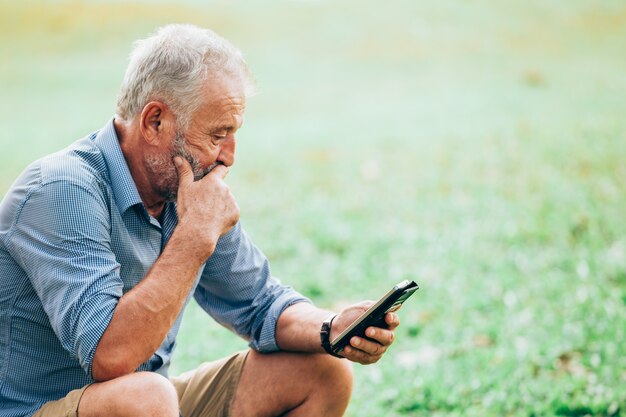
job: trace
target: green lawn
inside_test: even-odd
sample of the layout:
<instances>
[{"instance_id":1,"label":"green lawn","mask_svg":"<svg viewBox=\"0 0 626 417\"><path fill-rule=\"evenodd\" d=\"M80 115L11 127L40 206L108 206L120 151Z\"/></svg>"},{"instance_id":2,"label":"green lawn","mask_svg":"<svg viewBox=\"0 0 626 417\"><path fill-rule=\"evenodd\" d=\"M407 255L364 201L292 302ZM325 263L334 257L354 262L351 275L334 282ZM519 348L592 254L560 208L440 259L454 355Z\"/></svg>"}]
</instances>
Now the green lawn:
<instances>
[{"instance_id":1,"label":"green lawn","mask_svg":"<svg viewBox=\"0 0 626 417\"><path fill-rule=\"evenodd\" d=\"M413 277L422 287L400 312L402 323L395 345L378 365L355 368L357 383L348 416L626 416L626 4L620 1L502 1L398 0L393 2L303 1L108 2L104 1L0 2L0 190L5 190L26 164L103 125L112 113L131 42L167 22L190 22L213 28L242 48L258 82L260 94L249 102L245 126L239 135L238 162L227 178L240 204L245 228L271 260L274 274L327 308L336 308L379 295L399 280ZM212 322L194 305L187 312L173 369L177 373L247 345Z\"/></svg>"}]
</instances>

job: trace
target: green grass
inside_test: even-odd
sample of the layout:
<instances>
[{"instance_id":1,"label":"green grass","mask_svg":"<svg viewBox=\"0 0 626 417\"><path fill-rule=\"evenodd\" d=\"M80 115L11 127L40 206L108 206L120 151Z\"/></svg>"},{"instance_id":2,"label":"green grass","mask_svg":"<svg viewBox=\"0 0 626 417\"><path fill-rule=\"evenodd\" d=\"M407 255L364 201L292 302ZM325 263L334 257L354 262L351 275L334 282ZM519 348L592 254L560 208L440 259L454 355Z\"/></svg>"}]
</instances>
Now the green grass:
<instances>
[{"instance_id":1,"label":"green grass","mask_svg":"<svg viewBox=\"0 0 626 417\"><path fill-rule=\"evenodd\" d=\"M357 381L348 416L613 416L626 414L626 6L620 1L472 2L398 0L394 2L186 2L182 5L95 1L91 2L0 2L0 124L2 131L0 190L5 190L27 163L99 127L111 116L131 41L170 21L187 21L214 28L242 48L257 78L260 94L249 102L245 126L239 137L238 161L228 180L240 204L245 227L272 261L273 273L329 309L379 295L400 279L415 278L422 288L402 310L397 342L379 365L355 368ZM192 305L183 324L173 370L178 372L246 345L211 321Z\"/></svg>"}]
</instances>

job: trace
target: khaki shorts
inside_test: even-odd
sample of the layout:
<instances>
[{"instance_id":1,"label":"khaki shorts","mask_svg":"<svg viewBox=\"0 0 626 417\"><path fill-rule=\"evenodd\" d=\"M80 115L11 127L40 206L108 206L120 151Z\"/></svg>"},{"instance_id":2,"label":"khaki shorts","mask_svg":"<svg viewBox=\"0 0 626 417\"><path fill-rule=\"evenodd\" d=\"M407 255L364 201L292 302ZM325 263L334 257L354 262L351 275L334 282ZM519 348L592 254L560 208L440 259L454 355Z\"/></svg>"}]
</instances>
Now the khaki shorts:
<instances>
[{"instance_id":1,"label":"khaki shorts","mask_svg":"<svg viewBox=\"0 0 626 417\"><path fill-rule=\"evenodd\" d=\"M229 417L231 406L240 377L248 352L244 351L219 360L202 364L197 369L186 372L179 376L170 378L178 394L182 417ZM81 398L88 385L83 388L71 391L67 396L59 400L48 402L32 416L34 417L77 417L78 406Z\"/></svg>"}]
</instances>

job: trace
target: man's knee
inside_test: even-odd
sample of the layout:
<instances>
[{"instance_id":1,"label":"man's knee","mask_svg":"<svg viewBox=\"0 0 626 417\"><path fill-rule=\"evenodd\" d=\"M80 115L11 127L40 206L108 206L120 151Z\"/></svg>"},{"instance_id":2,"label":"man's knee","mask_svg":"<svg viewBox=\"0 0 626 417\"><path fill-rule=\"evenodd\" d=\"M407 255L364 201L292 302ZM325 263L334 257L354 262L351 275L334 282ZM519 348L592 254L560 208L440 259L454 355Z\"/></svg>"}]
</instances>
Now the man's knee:
<instances>
[{"instance_id":1,"label":"man's knee","mask_svg":"<svg viewBox=\"0 0 626 417\"><path fill-rule=\"evenodd\" d=\"M133 412L128 414L137 416L141 415L150 416L179 416L178 396L174 387L168 379L158 374L151 372L135 373L137 377L128 396L131 400L128 406ZM133 397L136 401L132 401Z\"/></svg>"},{"instance_id":2,"label":"man's knee","mask_svg":"<svg viewBox=\"0 0 626 417\"><path fill-rule=\"evenodd\" d=\"M179 416L178 396L174 387L167 378L152 372L139 372L90 386L84 394L79 407L79 415L88 417L95 416L114 416L124 417L128 416L175 417Z\"/></svg>"},{"instance_id":3,"label":"man's knee","mask_svg":"<svg viewBox=\"0 0 626 417\"><path fill-rule=\"evenodd\" d=\"M316 355L320 363L315 365L321 374L320 376L324 378L331 378L335 381L347 384L352 385L352 363L345 359L334 358L329 355Z\"/></svg>"},{"instance_id":4,"label":"man's knee","mask_svg":"<svg viewBox=\"0 0 626 417\"><path fill-rule=\"evenodd\" d=\"M352 392L353 380L353 371L352 364L348 360L335 358L329 355L315 355L315 362L312 368L318 380L316 386L322 391L332 391L338 400L348 400Z\"/></svg>"},{"instance_id":5,"label":"man's knee","mask_svg":"<svg viewBox=\"0 0 626 417\"><path fill-rule=\"evenodd\" d=\"M343 415L351 396L352 388L352 368L350 362L322 354L296 353L284 352L268 355L251 351L248 356L233 403L233 416L264 415L283 415L291 411L300 410L296 415L312 415L335 416ZM264 386L263 390L258 389L259 384Z\"/></svg>"}]
</instances>

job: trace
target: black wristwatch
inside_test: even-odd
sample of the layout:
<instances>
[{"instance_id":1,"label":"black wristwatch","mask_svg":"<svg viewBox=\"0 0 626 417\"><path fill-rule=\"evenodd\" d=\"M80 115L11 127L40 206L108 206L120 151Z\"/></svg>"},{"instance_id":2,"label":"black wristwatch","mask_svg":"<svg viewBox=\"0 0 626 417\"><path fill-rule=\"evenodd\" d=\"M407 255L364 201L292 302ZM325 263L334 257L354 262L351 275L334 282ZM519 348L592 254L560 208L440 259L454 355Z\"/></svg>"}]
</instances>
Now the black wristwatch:
<instances>
[{"instance_id":1,"label":"black wristwatch","mask_svg":"<svg viewBox=\"0 0 626 417\"><path fill-rule=\"evenodd\" d=\"M330 336L331 328L333 320L338 316L334 315L326 319L322 324L320 332L321 345L326 352L331 355L338 358L344 358L344 357L336 353L332 350L330 340Z\"/></svg>"}]
</instances>

